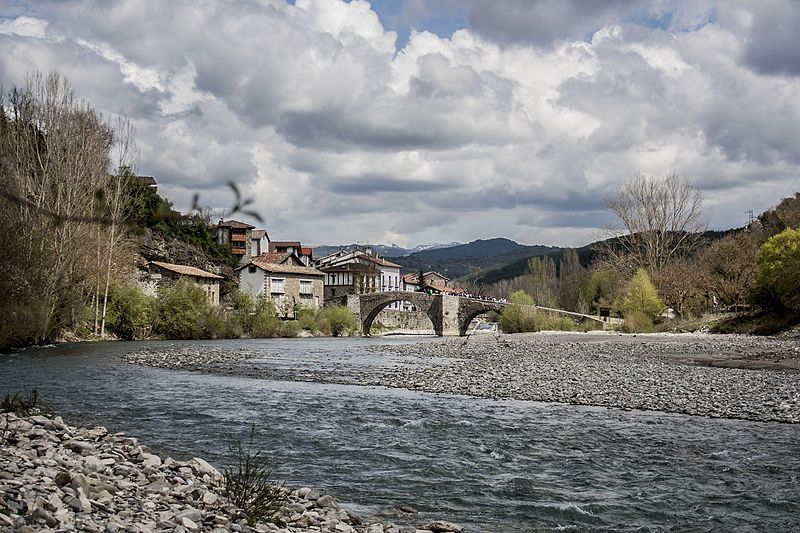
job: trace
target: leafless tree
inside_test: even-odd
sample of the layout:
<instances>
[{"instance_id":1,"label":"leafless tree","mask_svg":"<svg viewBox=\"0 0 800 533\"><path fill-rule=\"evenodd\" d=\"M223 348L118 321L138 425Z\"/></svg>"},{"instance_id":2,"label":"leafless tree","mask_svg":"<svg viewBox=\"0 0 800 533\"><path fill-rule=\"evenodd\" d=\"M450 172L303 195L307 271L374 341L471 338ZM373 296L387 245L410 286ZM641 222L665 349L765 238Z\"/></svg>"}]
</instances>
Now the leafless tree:
<instances>
[{"instance_id":1,"label":"leafless tree","mask_svg":"<svg viewBox=\"0 0 800 533\"><path fill-rule=\"evenodd\" d=\"M69 82L58 74L33 73L27 77L25 85L3 93L4 118L0 123L0 168L2 180L0 203L0 245L7 271L0 284L7 299L0 307L1 345L13 336L24 342L42 342L81 317L96 278L97 221L104 219L97 200L108 181L109 155L114 139L113 130L91 107L75 98ZM14 327L24 328L22 335L11 331Z\"/></svg>"},{"instance_id":2,"label":"leafless tree","mask_svg":"<svg viewBox=\"0 0 800 533\"><path fill-rule=\"evenodd\" d=\"M701 243L702 233L707 229L702 210L702 194L687 178L672 174L662 177L658 177L641 174L629 180L607 198L607 205L618 218L619 223L609 229L608 238L603 244L602 254L606 262L612 267L630 274L640 268L645 268L654 273L659 271L674 259L691 255Z\"/></svg>"},{"instance_id":3,"label":"leafless tree","mask_svg":"<svg viewBox=\"0 0 800 533\"><path fill-rule=\"evenodd\" d=\"M109 290L115 253L118 253L118 246L123 240L127 233L127 207L130 200L131 180L135 178L135 165L138 159L138 151L135 141L135 129L129 119L124 113L120 113L116 120L112 150L115 161L115 173L107 179L100 199L103 203L103 207L107 212L109 223L106 229L106 254L104 287L100 333L101 338L105 336L105 330Z\"/></svg>"}]
</instances>

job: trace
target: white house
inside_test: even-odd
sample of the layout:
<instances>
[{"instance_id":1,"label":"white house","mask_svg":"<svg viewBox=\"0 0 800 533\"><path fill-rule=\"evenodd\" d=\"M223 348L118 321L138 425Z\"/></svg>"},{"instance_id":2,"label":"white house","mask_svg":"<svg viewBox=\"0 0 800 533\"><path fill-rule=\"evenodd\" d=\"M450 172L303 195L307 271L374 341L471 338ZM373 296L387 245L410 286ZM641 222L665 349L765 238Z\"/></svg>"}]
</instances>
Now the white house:
<instances>
[{"instance_id":1,"label":"white house","mask_svg":"<svg viewBox=\"0 0 800 533\"><path fill-rule=\"evenodd\" d=\"M251 256L256 257L266 252L270 251L270 242L267 230L263 229L253 229L251 232Z\"/></svg>"},{"instance_id":2,"label":"white house","mask_svg":"<svg viewBox=\"0 0 800 533\"><path fill-rule=\"evenodd\" d=\"M402 281L400 275L400 266L377 256L368 248L367 250L341 251L324 257L316 262L317 268L325 274L325 291L326 299L336 299L341 298L348 294L361 294L373 292L386 292L403 290ZM386 309L402 309L401 302L393 302Z\"/></svg>"},{"instance_id":3,"label":"white house","mask_svg":"<svg viewBox=\"0 0 800 533\"><path fill-rule=\"evenodd\" d=\"M254 297L267 293L275 305L278 315L287 318L294 318L297 306L319 310L324 303L323 273L313 268L304 266L294 253L266 253L252 259L250 263L238 268L240 290Z\"/></svg>"}]
</instances>

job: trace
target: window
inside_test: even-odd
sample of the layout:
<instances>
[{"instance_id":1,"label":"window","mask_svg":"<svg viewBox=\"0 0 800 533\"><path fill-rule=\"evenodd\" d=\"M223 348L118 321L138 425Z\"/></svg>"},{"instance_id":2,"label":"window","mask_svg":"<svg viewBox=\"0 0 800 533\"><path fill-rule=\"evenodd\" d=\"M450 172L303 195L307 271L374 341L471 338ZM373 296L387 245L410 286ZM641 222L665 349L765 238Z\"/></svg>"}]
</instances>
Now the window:
<instances>
[{"instance_id":1,"label":"window","mask_svg":"<svg viewBox=\"0 0 800 533\"><path fill-rule=\"evenodd\" d=\"M284 283L285 279L281 278L272 278L271 283L271 293L284 293Z\"/></svg>"},{"instance_id":2,"label":"window","mask_svg":"<svg viewBox=\"0 0 800 533\"><path fill-rule=\"evenodd\" d=\"M305 295L309 295L313 293L312 282L311 280L300 280L300 291L299 289L300 294Z\"/></svg>"},{"instance_id":3,"label":"window","mask_svg":"<svg viewBox=\"0 0 800 533\"><path fill-rule=\"evenodd\" d=\"M250 265L248 268L248 272L251 273L256 273L257 267L253 265Z\"/></svg>"}]
</instances>

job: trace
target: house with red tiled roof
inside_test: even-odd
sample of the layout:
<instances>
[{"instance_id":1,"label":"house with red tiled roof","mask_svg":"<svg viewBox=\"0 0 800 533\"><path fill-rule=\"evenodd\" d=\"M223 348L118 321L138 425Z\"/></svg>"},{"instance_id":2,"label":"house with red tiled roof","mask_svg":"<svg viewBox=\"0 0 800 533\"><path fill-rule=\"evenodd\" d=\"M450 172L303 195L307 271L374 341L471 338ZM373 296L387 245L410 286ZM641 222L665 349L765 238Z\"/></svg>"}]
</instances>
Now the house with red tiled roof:
<instances>
[{"instance_id":1,"label":"house with red tiled roof","mask_svg":"<svg viewBox=\"0 0 800 533\"><path fill-rule=\"evenodd\" d=\"M263 295L268 295L274 304L278 315L285 318L294 318L296 310L300 307L315 309L322 308L324 301L324 274L316 269L303 264L294 252L281 252L273 251L251 258L249 263L238 268L240 290L256 298Z\"/></svg>"},{"instance_id":2,"label":"house with red tiled roof","mask_svg":"<svg viewBox=\"0 0 800 533\"><path fill-rule=\"evenodd\" d=\"M251 255L252 239L252 231L255 226L235 220L226 220L220 219L218 223L210 227L212 237L217 244L230 247L232 253L240 259L240 263L246 263L249 259Z\"/></svg>"}]
</instances>

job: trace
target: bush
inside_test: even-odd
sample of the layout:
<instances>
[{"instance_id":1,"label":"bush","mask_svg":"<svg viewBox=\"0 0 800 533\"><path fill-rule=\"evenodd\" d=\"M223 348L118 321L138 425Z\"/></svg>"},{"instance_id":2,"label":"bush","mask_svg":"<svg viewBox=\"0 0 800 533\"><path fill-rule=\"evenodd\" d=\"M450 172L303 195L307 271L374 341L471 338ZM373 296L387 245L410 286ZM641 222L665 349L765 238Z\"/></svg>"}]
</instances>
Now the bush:
<instances>
[{"instance_id":1,"label":"bush","mask_svg":"<svg viewBox=\"0 0 800 533\"><path fill-rule=\"evenodd\" d=\"M155 304L155 299L145 294L140 286L133 284L123 284L112 287L109 294L109 303L106 314L106 326L117 336L124 339L145 338L152 324Z\"/></svg>"},{"instance_id":2,"label":"bush","mask_svg":"<svg viewBox=\"0 0 800 533\"><path fill-rule=\"evenodd\" d=\"M630 317L638 321L642 321L642 315L648 318L652 328L652 322L658 318L660 314L664 309L665 305L659 296L647 273L644 269L638 269L627 285L625 295L622 302L622 306L623 314L626 320Z\"/></svg>"},{"instance_id":3,"label":"bush","mask_svg":"<svg viewBox=\"0 0 800 533\"><path fill-rule=\"evenodd\" d=\"M161 288L156 302L157 310L157 331L168 338L185 339L200 338L203 333L203 323L208 317L207 312L208 305L206 293L200 286L185 280L181 280L173 286Z\"/></svg>"},{"instance_id":4,"label":"bush","mask_svg":"<svg viewBox=\"0 0 800 533\"><path fill-rule=\"evenodd\" d=\"M313 333L319 330L315 321L316 313L313 309L300 306L295 311L295 315L299 328Z\"/></svg>"},{"instance_id":5,"label":"bush","mask_svg":"<svg viewBox=\"0 0 800 533\"><path fill-rule=\"evenodd\" d=\"M536 331L536 310L532 307L533 303L533 298L524 291L515 291L509 297L509 304L503 310L500 316L499 322L499 326L502 331L506 333L515 333Z\"/></svg>"},{"instance_id":6,"label":"bush","mask_svg":"<svg viewBox=\"0 0 800 533\"><path fill-rule=\"evenodd\" d=\"M755 294L757 303L768 309L784 309L795 313L800 312L800 228L796 229L788 228L768 239L759 249L757 260L758 277Z\"/></svg>"},{"instance_id":7,"label":"bush","mask_svg":"<svg viewBox=\"0 0 800 533\"><path fill-rule=\"evenodd\" d=\"M641 311L634 311L625 315L625 320L620 329L625 332L630 333L650 333L655 330L653 318Z\"/></svg>"},{"instance_id":8,"label":"bush","mask_svg":"<svg viewBox=\"0 0 800 533\"><path fill-rule=\"evenodd\" d=\"M237 289L230 293L226 298L226 302L232 309L232 314L228 317L230 321L235 323L242 333L251 331L253 318L255 311L255 301L250 295Z\"/></svg>"},{"instance_id":9,"label":"bush","mask_svg":"<svg viewBox=\"0 0 800 533\"><path fill-rule=\"evenodd\" d=\"M224 478L225 494L232 504L244 511L249 525L254 525L257 521L274 519L286 501L286 493L282 484L271 481L271 471L268 467L268 461L261 451L254 451L254 428L252 426L246 450L242 445L241 439L229 448L235 456L236 463L233 467L224 469Z\"/></svg>"},{"instance_id":10,"label":"bush","mask_svg":"<svg viewBox=\"0 0 800 533\"><path fill-rule=\"evenodd\" d=\"M358 322L356 318L348 308L343 306L331 306L323 308L317 315L316 320L318 329L327 335L338 336L345 334L349 334L357 330L358 326Z\"/></svg>"},{"instance_id":11,"label":"bush","mask_svg":"<svg viewBox=\"0 0 800 533\"><path fill-rule=\"evenodd\" d=\"M37 414L48 414L52 413L52 407L47 403L41 401L37 389L33 389L26 397L22 392L16 392L13 396L7 395L0 401L0 412L9 413L13 413L21 417L25 417Z\"/></svg>"},{"instance_id":12,"label":"bush","mask_svg":"<svg viewBox=\"0 0 800 533\"><path fill-rule=\"evenodd\" d=\"M279 336L286 338L293 338L297 337L302 329L298 321L296 320L283 320L279 329Z\"/></svg>"},{"instance_id":13,"label":"bush","mask_svg":"<svg viewBox=\"0 0 800 533\"><path fill-rule=\"evenodd\" d=\"M277 317L274 304L268 294L262 294L256 300L251 330L253 337L276 337L281 327L281 320Z\"/></svg>"}]
</instances>

